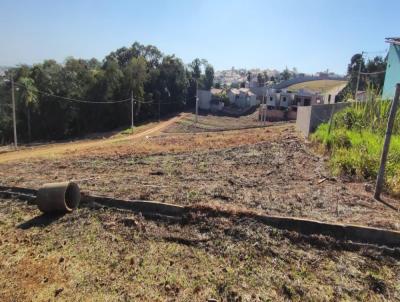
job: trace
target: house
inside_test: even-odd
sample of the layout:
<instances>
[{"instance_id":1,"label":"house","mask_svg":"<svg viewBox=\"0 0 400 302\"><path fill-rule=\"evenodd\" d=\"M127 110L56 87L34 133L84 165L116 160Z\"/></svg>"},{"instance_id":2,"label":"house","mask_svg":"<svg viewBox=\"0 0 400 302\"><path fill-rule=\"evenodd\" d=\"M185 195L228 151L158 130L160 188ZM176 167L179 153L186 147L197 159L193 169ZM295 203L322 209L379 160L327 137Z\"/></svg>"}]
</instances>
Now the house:
<instances>
[{"instance_id":1,"label":"house","mask_svg":"<svg viewBox=\"0 0 400 302\"><path fill-rule=\"evenodd\" d=\"M211 90L203 90L199 89L197 94L199 99L198 107L202 110L210 110L214 112L217 111L221 110L223 108L223 104L220 100L219 102L218 96L223 90L221 89L211 88Z\"/></svg>"},{"instance_id":2,"label":"house","mask_svg":"<svg viewBox=\"0 0 400 302\"><path fill-rule=\"evenodd\" d=\"M249 88L242 88L238 89L232 88L227 93L230 103L235 105L240 108L252 107L258 105L259 102L256 97L256 94L252 93Z\"/></svg>"},{"instance_id":3,"label":"house","mask_svg":"<svg viewBox=\"0 0 400 302\"><path fill-rule=\"evenodd\" d=\"M385 78L382 96L383 99L393 99L395 94L396 84L400 82L400 37L394 37L392 38L386 38L386 42L390 44L387 63Z\"/></svg>"},{"instance_id":4,"label":"house","mask_svg":"<svg viewBox=\"0 0 400 302\"><path fill-rule=\"evenodd\" d=\"M291 92L285 91L281 91L281 92L279 95L279 107L282 109L288 108L293 105L295 98L295 94Z\"/></svg>"},{"instance_id":5,"label":"house","mask_svg":"<svg viewBox=\"0 0 400 302\"><path fill-rule=\"evenodd\" d=\"M318 93L311 91L303 89L301 89L296 93L295 94L293 106L296 108L298 106L307 106L319 104L323 104L324 102L324 96Z\"/></svg>"},{"instance_id":6,"label":"house","mask_svg":"<svg viewBox=\"0 0 400 302\"><path fill-rule=\"evenodd\" d=\"M277 90L273 89L268 89L268 90L265 96L267 108L270 109L274 109L279 107L280 95L280 94Z\"/></svg>"}]
</instances>

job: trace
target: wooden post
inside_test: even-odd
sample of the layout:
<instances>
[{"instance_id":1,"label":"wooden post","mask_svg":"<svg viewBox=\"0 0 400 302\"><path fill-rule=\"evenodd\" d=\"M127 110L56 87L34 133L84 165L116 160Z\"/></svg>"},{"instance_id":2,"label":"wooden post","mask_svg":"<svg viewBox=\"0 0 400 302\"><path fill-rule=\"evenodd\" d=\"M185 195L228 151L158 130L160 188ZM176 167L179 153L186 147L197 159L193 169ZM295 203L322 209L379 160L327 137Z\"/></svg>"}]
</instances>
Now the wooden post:
<instances>
[{"instance_id":1,"label":"wooden post","mask_svg":"<svg viewBox=\"0 0 400 302\"><path fill-rule=\"evenodd\" d=\"M14 82L13 75L11 72L11 89L12 103L13 121L13 126L14 142L14 146L16 150L18 148L17 135L16 118L16 108L14 90Z\"/></svg>"},{"instance_id":2,"label":"wooden post","mask_svg":"<svg viewBox=\"0 0 400 302\"><path fill-rule=\"evenodd\" d=\"M357 95L359 87L360 78L361 68L361 64L362 66L364 52L361 53L361 58L360 60L358 73L356 87L354 98L355 101L357 101Z\"/></svg>"},{"instance_id":3,"label":"wooden post","mask_svg":"<svg viewBox=\"0 0 400 302\"><path fill-rule=\"evenodd\" d=\"M131 127L132 131L134 127L134 104L133 93L133 89L131 92Z\"/></svg>"},{"instance_id":4,"label":"wooden post","mask_svg":"<svg viewBox=\"0 0 400 302\"><path fill-rule=\"evenodd\" d=\"M161 106L160 105L161 100L159 97L158 102L158 122L160 122L160 110Z\"/></svg>"},{"instance_id":5,"label":"wooden post","mask_svg":"<svg viewBox=\"0 0 400 302\"><path fill-rule=\"evenodd\" d=\"M336 107L335 103L330 105L332 105L332 107L330 117L329 125L328 130L328 135L330 135L332 127L334 114L335 114L335 105Z\"/></svg>"},{"instance_id":6,"label":"wooden post","mask_svg":"<svg viewBox=\"0 0 400 302\"><path fill-rule=\"evenodd\" d=\"M380 200L380 195L382 191L382 187L384 182L384 175L387 158L389 150L390 142L394 123L398 105L400 94L400 83L396 84L396 89L395 96L391 105L390 113L388 119L387 126L381 159L379 171L377 176L375 192L374 197L375 199Z\"/></svg>"},{"instance_id":7,"label":"wooden post","mask_svg":"<svg viewBox=\"0 0 400 302\"><path fill-rule=\"evenodd\" d=\"M198 94L198 79L196 79L196 98L195 113L195 121L196 125L198 121L198 103L199 99Z\"/></svg>"}]
</instances>

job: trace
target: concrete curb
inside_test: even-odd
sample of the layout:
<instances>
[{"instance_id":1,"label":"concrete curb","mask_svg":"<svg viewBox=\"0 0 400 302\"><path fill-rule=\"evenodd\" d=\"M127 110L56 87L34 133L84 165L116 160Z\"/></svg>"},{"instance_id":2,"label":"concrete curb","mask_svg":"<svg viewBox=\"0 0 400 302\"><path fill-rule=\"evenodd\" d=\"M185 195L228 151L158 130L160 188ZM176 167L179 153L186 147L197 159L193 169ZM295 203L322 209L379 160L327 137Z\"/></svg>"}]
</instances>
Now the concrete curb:
<instances>
[{"instance_id":1,"label":"concrete curb","mask_svg":"<svg viewBox=\"0 0 400 302\"><path fill-rule=\"evenodd\" d=\"M297 232L306 235L322 235L329 236L342 241L348 240L360 243L380 245L391 247L400 247L400 232L396 231L364 226L330 223L303 218L265 215L250 211L232 211L205 206L195 207L187 207L171 204L152 201L136 200L126 200L100 196L82 194L82 204L88 204L93 203L107 207L126 209L146 214L182 217L190 213L204 213L213 216L251 218L270 226L281 229ZM36 191L22 188L4 187L0 186L1 191L13 194L2 196L11 197L16 197L22 199L28 193L32 193ZM19 192L22 196L17 196Z\"/></svg>"}]
</instances>

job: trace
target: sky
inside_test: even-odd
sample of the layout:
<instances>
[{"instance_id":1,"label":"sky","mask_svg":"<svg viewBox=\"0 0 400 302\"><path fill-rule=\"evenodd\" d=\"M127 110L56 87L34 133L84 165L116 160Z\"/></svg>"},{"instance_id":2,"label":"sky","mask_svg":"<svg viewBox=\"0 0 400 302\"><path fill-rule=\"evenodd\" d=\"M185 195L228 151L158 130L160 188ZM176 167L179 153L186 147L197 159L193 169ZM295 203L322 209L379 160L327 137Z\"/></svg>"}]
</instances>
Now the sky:
<instances>
[{"instance_id":1,"label":"sky","mask_svg":"<svg viewBox=\"0 0 400 302\"><path fill-rule=\"evenodd\" d=\"M400 26L399 22L400 0L240 0L107 0L0 0L0 65L32 64L39 63L46 59L54 59L62 63L69 56L89 59L93 57L101 60L112 51L124 46L128 47L136 41L157 46L164 54L175 54L187 64L197 57L206 59L218 70L236 68L284 69L296 67L300 72L313 73L327 69L343 75L352 55L361 51L380 52L389 47L384 41L385 37L400 36ZM386 53L370 53L371 56Z\"/></svg>"}]
</instances>

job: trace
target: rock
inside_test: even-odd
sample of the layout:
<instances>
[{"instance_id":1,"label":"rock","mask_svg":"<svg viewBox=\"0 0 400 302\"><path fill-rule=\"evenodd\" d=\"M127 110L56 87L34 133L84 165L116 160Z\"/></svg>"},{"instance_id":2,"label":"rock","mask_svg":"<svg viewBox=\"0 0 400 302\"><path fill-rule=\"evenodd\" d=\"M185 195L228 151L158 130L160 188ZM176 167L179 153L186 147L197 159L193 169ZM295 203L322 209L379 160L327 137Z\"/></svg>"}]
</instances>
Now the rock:
<instances>
[{"instance_id":1,"label":"rock","mask_svg":"<svg viewBox=\"0 0 400 302\"><path fill-rule=\"evenodd\" d=\"M364 185L364 187L366 192L372 192L373 190L373 186L371 184L367 183Z\"/></svg>"},{"instance_id":2,"label":"rock","mask_svg":"<svg viewBox=\"0 0 400 302\"><path fill-rule=\"evenodd\" d=\"M54 295L56 297L65 289L63 288L59 288L55 290Z\"/></svg>"}]
</instances>

